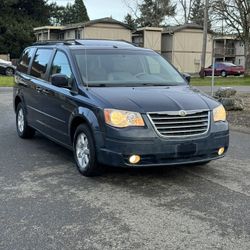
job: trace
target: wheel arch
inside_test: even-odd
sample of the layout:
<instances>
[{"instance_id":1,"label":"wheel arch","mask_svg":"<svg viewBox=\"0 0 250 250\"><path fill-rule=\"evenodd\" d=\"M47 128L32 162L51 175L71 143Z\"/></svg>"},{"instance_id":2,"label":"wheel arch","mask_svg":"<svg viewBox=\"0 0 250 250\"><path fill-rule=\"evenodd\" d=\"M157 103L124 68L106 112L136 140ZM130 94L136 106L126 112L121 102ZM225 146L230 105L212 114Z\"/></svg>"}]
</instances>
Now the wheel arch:
<instances>
[{"instance_id":1,"label":"wheel arch","mask_svg":"<svg viewBox=\"0 0 250 250\"><path fill-rule=\"evenodd\" d=\"M100 131L100 128L98 120L94 112L86 108L80 108L71 116L69 124L69 129L68 127L70 138L70 142L73 143L74 137L75 132L77 128L80 124L86 124L89 128L91 133L92 133L94 140L96 139L95 137L96 131Z\"/></svg>"},{"instance_id":2,"label":"wheel arch","mask_svg":"<svg viewBox=\"0 0 250 250\"><path fill-rule=\"evenodd\" d=\"M17 108L18 104L22 102L22 98L21 97L17 95L15 98L14 103L14 107L15 113L17 110Z\"/></svg>"}]
</instances>

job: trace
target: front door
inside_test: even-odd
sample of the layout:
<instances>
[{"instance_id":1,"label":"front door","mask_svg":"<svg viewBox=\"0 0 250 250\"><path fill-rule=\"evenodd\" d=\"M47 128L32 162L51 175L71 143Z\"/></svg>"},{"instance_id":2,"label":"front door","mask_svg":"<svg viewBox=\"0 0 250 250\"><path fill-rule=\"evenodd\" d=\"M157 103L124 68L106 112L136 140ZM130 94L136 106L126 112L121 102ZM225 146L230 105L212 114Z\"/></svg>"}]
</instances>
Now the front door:
<instances>
[{"instance_id":1,"label":"front door","mask_svg":"<svg viewBox=\"0 0 250 250\"><path fill-rule=\"evenodd\" d=\"M70 116L75 108L75 104L72 100L74 94L70 91L74 80L74 77L70 66L69 61L65 53L61 51L57 51L54 56L48 74L47 83L41 86L39 102L41 107L43 118L42 122L47 134L57 140L66 144L69 144L69 140L68 127ZM59 73L67 76L69 80L68 88L63 88L51 85L51 76L54 74L59 74Z\"/></svg>"}]
</instances>

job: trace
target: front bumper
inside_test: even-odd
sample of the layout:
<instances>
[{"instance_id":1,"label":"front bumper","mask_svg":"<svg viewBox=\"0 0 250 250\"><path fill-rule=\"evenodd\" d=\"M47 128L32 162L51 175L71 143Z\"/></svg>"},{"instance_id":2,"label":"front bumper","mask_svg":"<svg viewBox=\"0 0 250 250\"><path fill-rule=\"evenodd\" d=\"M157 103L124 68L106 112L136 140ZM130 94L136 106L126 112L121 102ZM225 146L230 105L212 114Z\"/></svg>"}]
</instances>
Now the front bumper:
<instances>
[{"instance_id":1,"label":"front bumper","mask_svg":"<svg viewBox=\"0 0 250 250\"><path fill-rule=\"evenodd\" d=\"M228 129L223 131L210 133L206 136L199 138L192 138L184 140L174 140L164 139L156 136L154 139L144 140L130 140L128 141L110 138L105 138L105 147L99 148L97 156L100 163L113 166L128 167L137 167L177 165L204 162L221 158L225 155L229 145L229 132ZM129 157L134 154L141 155L141 161L137 164L129 164ZM220 147L225 147L225 153L221 156L218 155L218 151Z\"/></svg>"}]
</instances>

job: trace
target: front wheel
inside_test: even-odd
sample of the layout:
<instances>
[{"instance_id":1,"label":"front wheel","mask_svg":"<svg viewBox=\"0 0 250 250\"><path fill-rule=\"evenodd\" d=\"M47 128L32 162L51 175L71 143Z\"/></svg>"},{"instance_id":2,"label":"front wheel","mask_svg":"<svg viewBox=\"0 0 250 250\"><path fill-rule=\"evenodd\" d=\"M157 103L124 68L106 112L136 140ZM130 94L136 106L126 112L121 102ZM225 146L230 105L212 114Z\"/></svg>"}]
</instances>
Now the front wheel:
<instances>
[{"instance_id":1,"label":"front wheel","mask_svg":"<svg viewBox=\"0 0 250 250\"><path fill-rule=\"evenodd\" d=\"M26 113L24 107L22 103L19 103L17 107L16 114L16 124L17 132L19 136L20 137L25 139L28 138L32 138L35 134L35 130L29 126L28 127Z\"/></svg>"},{"instance_id":2,"label":"front wheel","mask_svg":"<svg viewBox=\"0 0 250 250\"><path fill-rule=\"evenodd\" d=\"M73 148L76 165L79 172L83 175L88 177L97 175L99 172L99 170L95 156L96 157L95 145L90 129L84 124L78 126L75 133L74 137Z\"/></svg>"},{"instance_id":3,"label":"front wheel","mask_svg":"<svg viewBox=\"0 0 250 250\"><path fill-rule=\"evenodd\" d=\"M227 77L227 75L226 71L223 70L221 73L222 78L223 77Z\"/></svg>"}]
</instances>

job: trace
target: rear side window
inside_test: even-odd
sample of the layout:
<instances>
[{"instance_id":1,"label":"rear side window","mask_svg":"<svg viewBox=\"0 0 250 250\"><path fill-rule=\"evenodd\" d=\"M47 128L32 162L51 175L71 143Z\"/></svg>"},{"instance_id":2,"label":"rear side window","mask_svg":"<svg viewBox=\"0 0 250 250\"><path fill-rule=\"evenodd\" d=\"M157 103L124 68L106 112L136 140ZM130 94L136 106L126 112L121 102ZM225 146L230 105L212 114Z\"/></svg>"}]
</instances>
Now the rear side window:
<instances>
[{"instance_id":1,"label":"rear side window","mask_svg":"<svg viewBox=\"0 0 250 250\"><path fill-rule=\"evenodd\" d=\"M24 51L17 67L17 70L23 73L27 74L28 72L29 65L35 50L35 48L29 48Z\"/></svg>"},{"instance_id":2,"label":"rear side window","mask_svg":"<svg viewBox=\"0 0 250 250\"><path fill-rule=\"evenodd\" d=\"M43 79L45 80L45 76L46 72L49 62L52 52L52 50L50 49L38 49L34 58L32 65L31 71L31 75L38 78Z\"/></svg>"}]
</instances>

